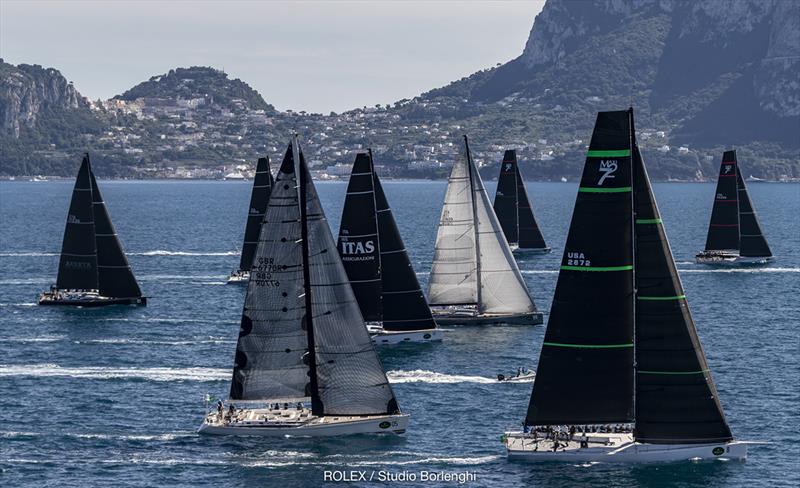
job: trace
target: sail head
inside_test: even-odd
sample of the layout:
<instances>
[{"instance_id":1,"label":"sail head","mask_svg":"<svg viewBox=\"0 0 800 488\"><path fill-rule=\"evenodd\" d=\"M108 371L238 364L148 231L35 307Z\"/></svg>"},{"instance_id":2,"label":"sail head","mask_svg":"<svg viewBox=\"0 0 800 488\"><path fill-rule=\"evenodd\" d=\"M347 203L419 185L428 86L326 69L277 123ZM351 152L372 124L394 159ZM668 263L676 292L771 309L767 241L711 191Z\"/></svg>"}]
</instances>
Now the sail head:
<instances>
[{"instance_id":1,"label":"sail head","mask_svg":"<svg viewBox=\"0 0 800 488\"><path fill-rule=\"evenodd\" d=\"M73 190L64 233L57 279L57 288L63 289L98 290L97 248L95 238L95 230L91 178L91 168L88 153L83 158Z\"/></svg>"}]
</instances>

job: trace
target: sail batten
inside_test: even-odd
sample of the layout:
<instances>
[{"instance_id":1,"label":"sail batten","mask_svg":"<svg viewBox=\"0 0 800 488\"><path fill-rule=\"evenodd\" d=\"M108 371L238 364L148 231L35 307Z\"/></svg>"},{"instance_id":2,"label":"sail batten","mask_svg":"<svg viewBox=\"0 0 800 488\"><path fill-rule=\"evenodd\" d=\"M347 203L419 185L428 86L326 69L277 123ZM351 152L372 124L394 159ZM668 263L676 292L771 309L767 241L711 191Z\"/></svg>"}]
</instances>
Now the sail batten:
<instances>
[{"instance_id":1,"label":"sail batten","mask_svg":"<svg viewBox=\"0 0 800 488\"><path fill-rule=\"evenodd\" d=\"M95 233L91 167L88 153L83 158L74 187L65 227L56 285L60 289L83 290L95 290L99 289L97 261L97 247Z\"/></svg>"}]
</instances>

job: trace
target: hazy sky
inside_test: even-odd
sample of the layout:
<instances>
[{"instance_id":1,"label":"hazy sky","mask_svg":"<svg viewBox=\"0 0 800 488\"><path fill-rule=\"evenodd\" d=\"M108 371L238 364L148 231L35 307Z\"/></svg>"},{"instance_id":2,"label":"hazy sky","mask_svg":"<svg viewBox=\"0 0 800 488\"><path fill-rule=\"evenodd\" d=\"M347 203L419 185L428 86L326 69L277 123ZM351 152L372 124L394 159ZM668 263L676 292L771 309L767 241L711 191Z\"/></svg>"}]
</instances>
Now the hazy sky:
<instances>
[{"instance_id":1,"label":"hazy sky","mask_svg":"<svg viewBox=\"0 0 800 488\"><path fill-rule=\"evenodd\" d=\"M26 63L58 68L87 98L109 98L152 76L180 66L210 65L250 84L277 108L321 112L338 111L411 97L521 54L535 16L541 9L545 0L488 1L388 0L360 1L169 1L38 1L0 0L0 57L12 64Z\"/></svg>"}]
</instances>

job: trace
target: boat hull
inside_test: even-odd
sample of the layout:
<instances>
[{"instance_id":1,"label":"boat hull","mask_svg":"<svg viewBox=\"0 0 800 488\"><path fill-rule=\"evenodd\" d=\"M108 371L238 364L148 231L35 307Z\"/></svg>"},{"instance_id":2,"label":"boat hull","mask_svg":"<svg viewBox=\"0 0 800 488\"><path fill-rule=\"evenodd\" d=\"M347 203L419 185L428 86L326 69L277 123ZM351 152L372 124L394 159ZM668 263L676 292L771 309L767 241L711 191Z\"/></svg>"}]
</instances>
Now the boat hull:
<instances>
[{"instance_id":1,"label":"boat hull","mask_svg":"<svg viewBox=\"0 0 800 488\"><path fill-rule=\"evenodd\" d=\"M442 341L442 334L440 330L436 329L431 329L411 331L387 331L380 327L367 326L374 345L391 345L411 342L418 343Z\"/></svg>"},{"instance_id":2,"label":"boat hull","mask_svg":"<svg viewBox=\"0 0 800 488\"><path fill-rule=\"evenodd\" d=\"M227 280L227 284L248 284L250 276L250 271L233 271Z\"/></svg>"},{"instance_id":3,"label":"boat hull","mask_svg":"<svg viewBox=\"0 0 800 488\"><path fill-rule=\"evenodd\" d=\"M72 306L89 308L116 305L128 305L147 306L147 297L137 297L119 298L102 296L96 293L56 294L45 292L39 296L38 304L45 306Z\"/></svg>"},{"instance_id":4,"label":"boat hull","mask_svg":"<svg viewBox=\"0 0 800 488\"><path fill-rule=\"evenodd\" d=\"M263 417L258 413L266 410L240 410L238 421L219 421L217 413L213 412L208 415L199 429L199 433L209 435L258 436L272 437L281 436L295 436L314 437L337 436L364 434L397 435L405 433L409 418L408 414L366 416L346 416L314 417L305 409L305 416L299 416L293 419L286 419L279 416L268 414Z\"/></svg>"},{"instance_id":5,"label":"boat hull","mask_svg":"<svg viewBox=\"0 0 800 488\"><path fill-rule=\"evenodd\" d=\"M710 253L704 253L696 254L695 260L697 264L717 265L726 266L751 265L759 265L766 264L774 259L772 256L755 257L741 256L737 253L718 252Z\"/></svg>"},{"instance_id":6,"label":"boat hull","mask_svg":"<svg viewBox=\"0 0 800 488\"><path fill-rule=\"evenodd\" d=\"M499 325L503 324L508 325L538 325L543 323L543 314L540 312L535 312L522 314L470 315L461 314L457 313L434 313L433 316L435 322L440 325Z\"/></svg>"},{"instance_id":7,"label":"boat hull","mask_svg":"<svg viewBox=\"0 0 800 488\"><path fill-rule=\"evenodd\" d=\"M539 254L546 254L551 252L551 248L547 247L543 248L521 248L515 245L511 247L512 252L516 254L536 255Z\"/></svg>"},{"instance_id":8,"label":"boat hull","mask_svg":"<svg viewBox=\"0 0 800 488\"><path fill-rule=\"evenodd\" d=\"M652 444L636 442L631 434L586 434L585 437L590 441L581 448L581 434L576 434L570 442L563 438L558 448L553 450L553 440L545 439L534 440L532 434L515 433L506 433L505 442L509 459L531 462L546 461L643 463L724 460L745 460L747 455L747 443L739 441L707 444Z\"/></svg>"}]
</instances>

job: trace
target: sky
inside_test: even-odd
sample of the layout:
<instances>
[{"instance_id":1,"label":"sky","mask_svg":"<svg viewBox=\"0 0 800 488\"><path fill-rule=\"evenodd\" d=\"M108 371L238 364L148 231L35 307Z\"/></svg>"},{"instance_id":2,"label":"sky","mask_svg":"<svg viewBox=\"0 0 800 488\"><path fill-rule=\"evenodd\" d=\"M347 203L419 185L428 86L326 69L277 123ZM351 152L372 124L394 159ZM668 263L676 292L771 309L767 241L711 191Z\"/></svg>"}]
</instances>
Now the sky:
<instances>
[{"instance_id":1,"label":"sky","mask_svg":"<svg viewBox=\"0 0 800 488\"><path fill-rule=\"evenodd\" d=\"M536 15L541 9L545 0L450 1L440 0L307 1L100 1L0 0L0 57L12 64L27 63L56 68L86 97L106 99L119 94L138 83L177 67L200 65L223 69L231 78L242 78L278 109L327 113L410 98L501 62L509 61L521 54Z\"/></svg>"}]
</instances>

